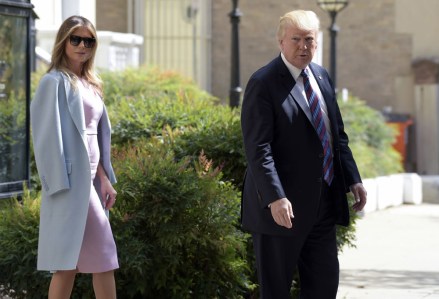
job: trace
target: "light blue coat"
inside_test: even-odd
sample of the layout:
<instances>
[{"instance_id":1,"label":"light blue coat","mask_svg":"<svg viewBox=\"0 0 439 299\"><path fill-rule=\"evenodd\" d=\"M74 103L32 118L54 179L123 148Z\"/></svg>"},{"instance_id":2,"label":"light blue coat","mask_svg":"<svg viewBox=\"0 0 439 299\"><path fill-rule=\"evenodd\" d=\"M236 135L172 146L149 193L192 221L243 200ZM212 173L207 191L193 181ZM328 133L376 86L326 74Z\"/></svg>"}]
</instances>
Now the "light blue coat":
<instances>
[{"instance_id":1,"label":"light blue coat","mask_svg":"<svg viewBox=\"0 0 439 299\"><path fill-rule=\"evenodd\" d=\"M37 270L67 270L76 268L82 243L88 210L91 185L91 173L87 147L86 130L83 106L83 102L77 88L73 87L66 76L57 70L43 75L30 107L32 135L36 163L42 186L42 197L40 218ZM105 108L98 127L98 139L101 155L101 163L111 183L116 182L110 159L111 129L107 112Z\"/></svg>"}]
</instances>

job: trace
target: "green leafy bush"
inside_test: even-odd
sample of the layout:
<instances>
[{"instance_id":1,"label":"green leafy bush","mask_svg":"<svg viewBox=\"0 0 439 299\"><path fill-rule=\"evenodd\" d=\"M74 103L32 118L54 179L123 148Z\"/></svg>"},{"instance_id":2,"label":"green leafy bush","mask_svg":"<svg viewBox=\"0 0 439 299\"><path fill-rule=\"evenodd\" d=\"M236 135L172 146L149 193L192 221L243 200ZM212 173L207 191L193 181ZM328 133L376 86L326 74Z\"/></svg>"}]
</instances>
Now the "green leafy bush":
<instances>
[{"instance_id":1,"label":"green leafy bush","mask_svg":"<svg viewBox=\"0 0 439 299\"><path fill-rule=\"evenodd\" d=\"M240 202L239 193L232 184L222 181L219 168L214 168L212 163L202 153L193 167L187 158L177 161L165 143L153 138L130 145L116 153L115 166L119 180L117 185L118 193L118 204L112 217L113 229L119 249L121 268L117 273L117 280L121 290L126 298L224 298L240 298L248 288L247 274L248 270L245 260L245 248L246 236L236 228Z\"/></svg>"},{"instance_id":2,"label":"green leafy bush","mask_svg":"<svg viewBox=\"0 0 439 299\"><path fill-rule=\"evenodd\" d=\"M201 150L202 150L217 163L223 165L223 173L226 180L231 182L240 190L242 185L246 164L242 141L242 137L239 114L239 110L233 110L225 106L215 106L206 111L203 115L206 121L202 122L195 128L191 128L180 134L175 138L171 146L177 158L189 156L195 158Z\"/></svg>"},{"instance_id":3,"label":"green leafy bush","mask_svg":"<svg viewBox=\"0 0 439 299\"><path fill-rule=\"evenodd\" d=\"M141 95L149 99L162 99L168 96L172 98L181 93L185 93L187 97L195 101L200 100L218 101L213 96L200 89L190 80L182 76L178 73L170 71L165 72L153 67L142 67L134 69L128 69L118 72L103 71L100 75L102 79L105 83L104 88L104 93L105 99L108 104L132 97L136 98Z\"/></svg>"},{"instance_id":4,"label":"green leafy bush","mask_svg":"<svg viewBox=\"0 0 439 299\"><path fill-rule=\"evenodd\" d=\"M151 68L143 68L139 70L129 69L119 73L105 72L101 74L105 82L105 97L113 126L113 139L116 144L121 144L129 141L161 135L163 129L167 126L173 129L186 130L193 127L197 128L223 117L220 115L214 119L213 106L220 109L224 106L217 106L218 100L205 92L200 90L192 83L175 73L161 73Z\"/></svg>"},{"instance_id":5,"label":"green leafy bush","mask_svg":"<svg viewBox=\"0 0 439 299\"><path fill-rule=\"evenodd\" d=\"M157 136L175 130L180 132L170 145L175 153L177 160L190 155L195 160L201 150L218 164L222 164L225 179L234 183L238 188L241 186L246 164L242 144L239 109L231 109L227 106L219 105L219 100L199 89L191 82L177 74L168 72L162 73L153 68L143 68L139 70L129 69L119 73L105 72L101 74L106 86L105 93L113 128L113 143L117 146L135 140Z\"/></svg>"},{"instance_id":6,"label":"green leafy bush","mask_svg":"<svg viewBox=\"0 0 439 299\"><path fill-rule=\"evenodd\" d=\"M350 97L347 102L339 101L340 109L343 116L346 131L350 139L350 146L355 158L363 178L373 178L379 176L402 172L401 156L392 146L396 133L392 127L386 125L384 118L379 112L367 106L365 102L354 97Z\"/></svg>"},{"instance_id":7,"label":"green leafy bush","mask_svg":"<svg viewBox=\"0 0 439 299\"><path fill-rule=\"evenodd\" d=\"M231 183L222 181L220 169L202 153L195 164L188 158L176 161L174 155L161 140L153 138L149 140L142 140L118 150L115 154L115 167L119 181L117 185L118 192L118 202L111 215L112 226L116 240L121 268L116 271L118 298L241 298L252 286L248 279L249 271L246 261L247 236L238 229L239 193ZM21 204L14 200L4 206L0 212L0 247L0 263L1 267L0 284L5 286L5 294L13 289L15 298L46 298L50 274L36 271L36 256L39 214L39 195L32 197L27 193ZM78 275L76 281L72 298L92 298L93 294L89 275Z\"/></svg>"},{"instance_id":8,"label":"green leafy bush","mask_svg":"<svg viewBox=\"0 0 439 299\"><path fill-rule=\"evenodd\" d=\"M47 290L50 276L46 273L36 271L36 255L38 240L39 214L39 207L40 201L32 198L26 190L23 201L21 205L16 199L4 200L0 209L0 269L0 285L3 285L4 290L0 291L0 295L9 295L15 298L26 298L26 294L37 294L37 296L31 298L43 298L40 289Z\"/></svg>"}]
</instances>

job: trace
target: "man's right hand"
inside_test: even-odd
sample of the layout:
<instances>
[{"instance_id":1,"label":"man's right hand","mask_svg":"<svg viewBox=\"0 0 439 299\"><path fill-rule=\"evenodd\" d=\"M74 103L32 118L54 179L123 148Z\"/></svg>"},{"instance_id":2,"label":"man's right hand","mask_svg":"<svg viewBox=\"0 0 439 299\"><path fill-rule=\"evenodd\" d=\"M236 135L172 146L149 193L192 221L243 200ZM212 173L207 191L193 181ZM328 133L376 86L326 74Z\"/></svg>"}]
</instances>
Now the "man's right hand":
<instances>
[{"instance_id":1,"label":"man's right hand","mask_svg":"<svg viewBox=\"0 0 439 299\"><path fill-rule=\"evenodd\" d=\"M279 225L288 228L292 228L292 218L294 218L291 202L286 198L281 198L271 203L270 207L272 216L275 222Z\"/></svg>"}]
</instances>

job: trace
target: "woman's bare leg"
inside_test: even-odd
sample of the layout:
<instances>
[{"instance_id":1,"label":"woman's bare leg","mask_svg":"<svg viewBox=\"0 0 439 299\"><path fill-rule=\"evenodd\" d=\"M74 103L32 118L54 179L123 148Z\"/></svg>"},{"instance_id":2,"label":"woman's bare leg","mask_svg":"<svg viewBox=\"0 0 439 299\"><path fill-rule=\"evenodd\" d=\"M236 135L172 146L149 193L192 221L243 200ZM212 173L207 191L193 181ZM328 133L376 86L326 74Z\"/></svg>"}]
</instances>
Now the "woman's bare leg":
<instances>
[{"instance_id":1,"label":"woman's bare leg","mask_svg":"<svg viewBox=\"0 0 439 299\"><path fill-rule=\"evenodd\" d=\"M49 289L48 299L69 299L73 288L75 277L77 270L73 270L63 271L58 271L53 274L52 277Z\"/></svg>"},{"instance_id":2,"label":"woman's bare leg","mask_svg":"<svg viewBox=\"0 0 439 299\"><path fill-rule=\"evenodd\" d=\"M100 273L93 273L93 285L96 299L116 299L116 288L114 275L114 271L112 269L111 271Z\"/></svg>"}]
</instances>

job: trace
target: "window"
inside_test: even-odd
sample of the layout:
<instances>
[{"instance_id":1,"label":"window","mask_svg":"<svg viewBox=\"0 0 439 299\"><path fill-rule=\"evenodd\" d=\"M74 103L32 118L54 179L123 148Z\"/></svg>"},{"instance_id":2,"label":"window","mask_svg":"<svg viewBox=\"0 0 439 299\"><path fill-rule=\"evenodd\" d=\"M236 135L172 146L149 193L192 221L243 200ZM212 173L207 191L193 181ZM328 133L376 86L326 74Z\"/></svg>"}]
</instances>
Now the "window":
<instances>
[{"instance_id":1,"label":"window","mask_svg":"<svg viewBox=\"0 0 439 299\"><path fill-rule=\"evenodd\" d=\"M22 8L25 4L5 6L0 0L0 114L0 198L20 193L23 189L23 185L29 181L29 113L28 105L29 101L30 63L29 21L30 11Z\"/></svg>"}]
</instances>

